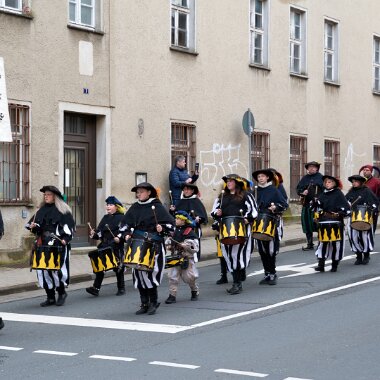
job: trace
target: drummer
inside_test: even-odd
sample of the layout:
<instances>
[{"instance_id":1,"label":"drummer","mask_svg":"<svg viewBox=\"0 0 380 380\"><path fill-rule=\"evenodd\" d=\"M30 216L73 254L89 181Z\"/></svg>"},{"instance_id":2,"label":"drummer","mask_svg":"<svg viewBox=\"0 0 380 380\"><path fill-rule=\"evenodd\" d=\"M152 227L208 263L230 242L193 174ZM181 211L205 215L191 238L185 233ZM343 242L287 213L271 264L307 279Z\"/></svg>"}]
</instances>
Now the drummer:
<instances>
[{"instance_id":1,"label":"drummer","mask_svg":"<svg viewBox=\"0 0 380 380\"><path fill-rule=\"evenodd\" d=\"M251 229L250 224L257 215L256 203L252 194L246 191L246 183L243 178L236 174L230 174L222 178L225 183L224 189L215 201L213 207L211 214L212 217L222 222L224 217L243 217L246 229L246 238L244 243L236 244L221 244L222 253L226 261L228 269L232 273L233 279L233 286L226 291L232 295L239 294L242 290L242 282L245 278L244 277L245 270L248 266L250 261L251 245Z\"/></svg>"},{"instance_id":2,"label":"drummer","mask_svg":"<svg viewBox=\"0 0 380 380\"><path fill-rule=\"evenodd\" d=\"M160 284L163 276L163 272L165 264L165 253L164 234L174 229L174 219L169 213L158 198L157 190L148 182L143 182L132 188L131 191L136 193L137 201L129 209L122 219L118 236L124 239L128 242L130 238L134 239L147 239L153 242L156 249L155 256L154 268L151 272L133 268L132 272L134 285L139 291L140 295L141 303L140 309L136 312L137 315L144 314L154 315L159 305L157 288Z\"/></svg>"},{"instance_id":3,"label":"drummer","mask_svg":"<svg viewBox=\"0 0 380 380\"><path fill-rule=\"evenodd\" d=\"M368 230L357 230L353 228L350 221L348 230L349 232L349 240L352 252L356 252L356 258L355 265L363 264L364 265L368 264L370 259L370 252L372 252L374 248L374 227L373 222ZM379 204L379 201L375 194L364 183L366 182L366 178L360 175L353 175L347 179L352 183L352 187L346 195L346 198L350 204L353 211L357 205L358 206L366 205L372 215L377 209Z\"/></svg>"},{"instance_id":4,"label":"drummer","mask_svg":"<svg viewBox=\"0 0 380 380\"><path fill-rule=\"evenodd\" d=\"M314 210L318 212L319 216L318 222L330 222L338 224L340 239L333 241L319 241L317 249L315 253L318 259L318 265L314 270L321 272L325 272L325 262L331 255L332 263L331 272L336 272L339 263L342 259L344 255L344 218L350 215L350 206L341 190L342 184L339 179L329 175L325 175L322 177L324 189L320 197L313 202L312 203Z\"/></svg>"},{"instance_id":5,"label":"drummer","mask_svg":"<svg viewBox=\"0 0 380 380\"><path fill-rule=\"evenodd\" d=\"M65 289L69 284L70 278L69 274L70 248L71 250L70 242L73 237L75 229L75 224L70 207L64 201L64 197L57 187L52 185L42 186L40 190L43 194L43 200L35 215L29 221L25 227L37 236L34 245L36 249L43 246L50 246L63 251L63 263L60 270L37 270L37 276L40 287L45 289L47 297L45 301L39 304L42 308L54 305L63 306L67 297ZM56 290L59 295L56 300Z\"/></svg>"},{"instance_id":6,"label":"drummer","mask_svg":"<svg viewBox=\"0 0 380 380\"><path fill-rule=\"evenodd\" d=\"M201 252L201 239L202 233L201 226L207 224L208 220L207 212L202 202L199 197L199 190L197 185L190 183L186 183L181 186L182 190L181 199L177 203L177 205L170 205L170 211L173 215L177 209L178 210L186 211L191 217L195 222L195 232L198 237L199 245L199 250L195 258L196 262L200 260Z\"/></svg>"},{"instance_id":7,"label":"drummer","mask_svg":"<svg viewBox=\"0 0 380 380\"><path fill-rule=\"evenodd\" d=\"M257 183L257 200L259 216L262 214L266 214L276 218L276 225L274 238L270 241L256 240L258 249L264 269L264 278L258 283L262 285L277 285L276 262L276 256L279 252L281 236L277 227L279 223L278 222L281 215L288 207L287 201L277 187L273 184L274 174L272 170L268 169L261 169L252 173L252 176Z\"/></svg>"},{"instance_id":8,"label":"drummer","mask_svg":"<svg viewBox=\"0 0 380 380\"><path fill-rule=\"evenodd\" d=\"M125 287L124 274L125 266L123 265L124 241L121 241L117 236L121 220L126 211L122 204L115 196L111 195L105 200L106 206L106 213L101 220L96 230L91 229L89 237L96 240L101 240L97 247L98 249L111 248L113 252L116 256L119 263L118 267L113 269L116 275L117 281L117 291L116 295L120 296L125 294ZM98 296L104 277L104 271L96 272L96 275L93 286L86 288L86 292L94 296Z\"/></svg>"}]
</instances>

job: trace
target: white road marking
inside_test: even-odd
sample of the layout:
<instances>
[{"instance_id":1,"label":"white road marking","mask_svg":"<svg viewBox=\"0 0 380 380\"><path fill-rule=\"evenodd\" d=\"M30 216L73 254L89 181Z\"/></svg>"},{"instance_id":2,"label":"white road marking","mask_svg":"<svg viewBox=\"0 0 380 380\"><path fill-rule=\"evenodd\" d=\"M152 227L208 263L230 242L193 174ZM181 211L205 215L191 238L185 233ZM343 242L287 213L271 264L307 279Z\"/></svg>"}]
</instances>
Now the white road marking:
<instances>
[{"instance_id":1,"label":"white road marking","mask_svg":"<svg viewBox=\"0 0 380 380\"><path fill-rule=\"evenodd\" d=\"M132 362L130 361L135 361L138 360L134 358L122 357L112 356L98 355L92 355L88 358L95 359L110 360L121 361Z\"/></svg>"},{"instance_id":2,"label":"white road marking","mask_svg":"<svg viewBox=\"0 0 380 380\"><path fill-rule=\"evenodd\" d=\"M37 351L33 351L33 353L44 354L52 355L65 356L74 356L78 355L78 353L62 352L58 351L40 350L35 350Z\"/></svg>"},{"instance_id":3,"label":"white road marking","mask_svg":"<svg viewBox=\"0 0 380 380\"><path fill-rule=\"evenodd\" d=\"M217 369L213 372L224 373L233 374L246 376L263 378L268 376L268 374L265 374L253 372L244 371L227 369Z\"/></svg>"},{"instance_id":4,"label":"white road marking","mask_svg":"<svg viewBox=\"0 0 380 380\"><path fill-rule=\"evenodd\" d=\"M23 348L16 347L4 346L0 346L0 350L16 351L24 350L23 349Z\"/></svg>"},{"instance_id":5,"label":"white road marking","mask_svg":"<svg viewBox=\"0 0 380 380\"><path fill-rule=\"evenodd\" d=\"M184 364L175 363L171 362L153 361L151 362L149 362L149 364L156 365L172 367L181 368L192 369L196 369L200 367L200 366Z\"/></svg>"},{"instance_id":6,"label":"white road marking","mask_svg":"<svg viewBox=\"0 0 380 380\"><path fill-rule=\"evenodd\" d=\"M313 379L299 378L292 377L288 377L283 380L311 380Z\"/></svg>"},{"instance_id":7,"label":"white road marking","mask_svg":"<svg viewBox=\"0 0 380 380\"><path fill-rule=\"evenodd\" d=\"M105 320L97 319L77 318L71 317L51 316L27 314L6 313L2 311L2 318L5 320L19 322L42 323L46 324L61 325L87 327L111 329L128 330L165 333L172 334L190 329L188 326L171 325L161 324L145 323L122 321Z\"/></svg>"},{"instance_id":8,"label":"white road marking","mask_svg":"<svg viewBox=\"0 0 380 380\"><path fill-rule=\"evenodd\" d=\"M317 297L328 294L355 287L359 286L376 281L380 280L380 276L376 277L362 281L338 287L300 297L283 301L278 303L250 310L211 320L203 322L189 326L191 328L196 328L214 324L237 318L248 315L255 314L260 312L269 310L277 308L286 305Z\"/></svg>"}]
</instances>

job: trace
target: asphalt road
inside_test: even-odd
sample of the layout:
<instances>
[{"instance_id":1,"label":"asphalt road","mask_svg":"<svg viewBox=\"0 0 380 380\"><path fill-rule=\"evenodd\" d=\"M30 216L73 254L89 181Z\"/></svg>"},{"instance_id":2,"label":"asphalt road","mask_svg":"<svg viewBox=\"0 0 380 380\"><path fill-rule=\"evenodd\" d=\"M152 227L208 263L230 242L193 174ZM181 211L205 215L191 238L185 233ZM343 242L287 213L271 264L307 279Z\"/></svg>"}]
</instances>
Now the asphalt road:
<instances>
[{"instance_id":1,"label":"asphalt road","mask_svg":"<svg viewBox=\"0 0 380 380\"><path fill-rule=\"evenodd\" d=\"M40 308L39 303L44 299L42 291L28 293L0 298L0 314L4 317L6 325L0 333L0 377L6 379L52 379L56 378L87 379L121 378L130 379L156 378L161 379L219 379L262 378L272 380L319 379L380 380L379 348L380 334L380 253L373 253L368 266L354 266L354 257L346 246L346 259L341 262L337 273L316 273L313 268L316 262L313 252L303 252L298 249L280 253L278 257L278 286L258 285L262 275L260 259L255 255L251 263L242 294L230 296L226 291L227 285L214 285L220 273L217 261L203 262L200 269L200 300L195 302L190 301L190 291L184 284L180 288L176 304L164 305L168 290L166 277L159 290L161 306L155 316L138 316L134 314L139 305L138 292L128 283L126 297L115 297L116 284L103 286L100 297L95 298L85 293L86 283L71 286L65 307Z\"/></svg>"}]
</instances>

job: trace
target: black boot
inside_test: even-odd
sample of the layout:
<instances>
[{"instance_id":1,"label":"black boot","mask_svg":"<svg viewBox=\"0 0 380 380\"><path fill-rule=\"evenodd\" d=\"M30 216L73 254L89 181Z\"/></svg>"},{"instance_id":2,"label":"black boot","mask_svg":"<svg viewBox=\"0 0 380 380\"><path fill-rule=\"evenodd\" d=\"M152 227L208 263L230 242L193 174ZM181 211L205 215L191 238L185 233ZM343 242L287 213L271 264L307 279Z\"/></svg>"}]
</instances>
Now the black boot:
<instances>
[{"instance_id":1,"label":"black boot","mask_svg":"<svg viewBox=\"0 0 380 380\"><path fill-rule=\"evenodd\" d=\"M63 306L67 297L67 293L65 292L63 293L58 295L57 301L56 302L56 306Z\"/></svg>"},{"instance_id":2,"label":"black boot","mask_svg":"<svg viewBox=\"0 0 380 380\"><path fill-rule=\"evenodd\" d=\"M367 265L369 263L370 259L369 253L364 253L364 257L362 263L363 265Z\"/></svg>"},{"instance_id":3,"label":"black boot","mask_svg":"<svg viewBox=\"0 0 380 380\"><path fill-rule=\"evenodd\" d=\"M314 271L323 272L325 271L325 259L318 259L318 266L314 268L316 270Z\"/></svg>"},{"instance_id":4,"label":"black boot","mask_svg":"<svg viewBox=\"0 0 380 380\"><path fill-rule=\"evenodd\" d=\"M223 274L222 273L220 279L216 281L216 284L223 284L228 283L227 273Z\"/></svg>"},{"instance_id":5,"label":"black boot","mask_svg":"<svg viewBox=\"0 0 380 380\"><path fill-rule=\"evenodd\" d=\"M198 300L199 292L200 291L195 290L197 291L191 291L191 301L195 301Z\"/></svg>"},{"instance_id":6,"label":"black boot","mask_svg":"<svg viewBox=\"0 0 380 380\"><path fill-rule=\"evenodd\" d=\"M49 289L47 290L45 289L47 295L47 299L44 302L40 303L40 306L43 307L51 306L56 304L55 294L55 290L53 289Z\"/></svg>"},{"instance_id":7,"label":"black boot","mask_svg":"<svg viewBox=\"0 0 380 380\"><path fill-rule=\"evenodd\" d=\"M240 279L243 283L246 279L246 268L244 268L240 270Z\"/></svg>"},{"instance_id":8,"label":"black boot","mask_svg":"<svg viewBox=\"0 0 380 380\"><path fill-rule=\"evenodd\" d=\"M148 315L153 315L157 312L156 311L160 305L161 304L157 302L158 296L157 287L153 287L155 288L148 289L149 299L149 306L147 312Z\"/></svg>"},{"instance_id":9,"label":"black boot","mask_svg":"<svg viewBox=\"0 0 380 380\"><path fill-rule=\"evenodd\" d=\"M141 302L140 309L136 311L136 315L139 315L147 313L149 305L148 304L149 300L148 293L147 289L145 289L139 288L140 298Z\"/></svg>"},{"instance_id":10,"label":"black boot","mask_svg":"<svg viewBox=\"0 0 380 380\"><path fill-rule=\"evenodd\" d=\"M165 304L171 304L176 303L176 297L170 294L169 294L168 298L165 300Z\"/></svg>"},{"instance_id":11,"label":"black boot","mask_svg":"<svg viewBox=\"0 0 380 380\"><path fill-rule=\"evenodd\" d=\"M124 272L124 266L123 268L119 270L116 272L117 282L117 286L118 290L116 294L118 296L124 295L125 293L125 289Z\"/></svg>"},{"instance_id":12,"label":"black boot","mask_svg":"<svg viewBox=\"0 0 380 380\"><path fill-rule=\"evenodd\" d=\"M86 288L86 292L94 296L99 296L99 293L100 289L96 288L93 286Z\"/></svg>"},{"instance_id":13,"label":"black boot","mask_svg":"<svg viewBox=\"0 0 380 380\"><path fill-rule=\"evenodd\" d=\"M215 283L218 284L223 284L228 283L227 272L227 264L223 256L222 258L221 256L220 260L221 274L221 278Z\"/></svg>"},{"instance_id":14,"label":"black boot","mask_svg":"<svg viewBox=\"0 0 380 380\"><path fill-rule=\"evenodd\" d=\"M307 245L306 247L302 247L302 250L305 251L313 250L314 248L313 239L313 235L311 234L306 234L307 241Z\"/></svg>"},{"instance_id":15,"label":"black boot","mask_svg":"<svg viewBox=\"0 0 380 380\"><path fill-rule=\"evenodd\" d=\"M330 271L333 272L337 272L337 269L339 262L340 261L332 260L332 266Z\"/></svg>"},{"instance_id":16,"label":"black boot","mask_svg":"<svg viewBox=\"0 0 380 380\"><path fill-rule=\"evenodd\" d=\"M240 269L239 269L232 271L233 279L233 286L229 289L226 291L230 294L233 295L241 293L242 289L242 287L240 275Z\"/></svg>"},{"instance_id":17,"label":"black boot","mask_svg":"<svg viewBox=\"0 0 380 380\"><path fill-rule=\"evenodd\" d=\"M362 254L363 253L359 252L357 253L356 254L356 260L354 264L355 265L361 265L363 262Z\"/></svg>"}]
</instances>

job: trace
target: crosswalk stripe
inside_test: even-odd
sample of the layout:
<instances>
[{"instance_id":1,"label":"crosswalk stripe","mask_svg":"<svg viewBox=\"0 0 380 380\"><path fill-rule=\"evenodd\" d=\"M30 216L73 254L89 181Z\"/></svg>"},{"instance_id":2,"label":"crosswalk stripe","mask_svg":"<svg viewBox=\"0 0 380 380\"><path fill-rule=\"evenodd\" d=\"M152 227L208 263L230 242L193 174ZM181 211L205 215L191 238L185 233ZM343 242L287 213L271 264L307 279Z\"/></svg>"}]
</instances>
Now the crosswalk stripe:
<instances>
[{"instance_id":1,"label":"crosswalk stripe","mask_svg":"<svg viewBox=\"0 0 380 380\"><path fill-rule=\"evenodd\" d=\"M182 364L170 362L154 361L150 362L149 363L149 364L154 365L166 366L180 368L192 369L196 369L200 367L199 366L186 364Z\"/></svg>"},{"instance_id":2,"label":"crosswalk stripe","mask_svg":"<svg viewBox=\"0 0 380 380\"><path fill-rule=\"evenodd\" d=\"M23 348L16 347L4 346L0 346L0 350L16 351L24 350L23 349Z\"/></svg>"},{"instance_id":3,"label":"crosswalk stripe","mask_svg":"<svg viewBox=\"0 0 380 380\"><path fill-rule=\"evenodd\" d=\"M255 372L244 371L228 369L217 369L213 372L224 373L233 374L246 376L263 378L268 376L268 374L259 373Z\"/></svg>"},{"instance_id":4,"label":"crosswalk stripe","mask_svg":"<svg viewBox=\"0 0 380 380\"><path fill-rule=\"evenodd\" d=\"M88 358L95 359L110 360L121 361L132 362L130 361L135 361L138 359L126 357L109 356L101 355L92 355Z\"/></svg>"},{"instance_id":5,"label":"crosswalk stripe","mask_svg":"<svg viewBox=\"0 0 380 380\"><path fill-rule=\"evenodd\" d=\"M44 354L52 355L65 356L74 356L78 355L78 353L64 352L57 351L43 350L35 350L37 351L33 351L33 353Z\"/></svg>"}]
</instances>

